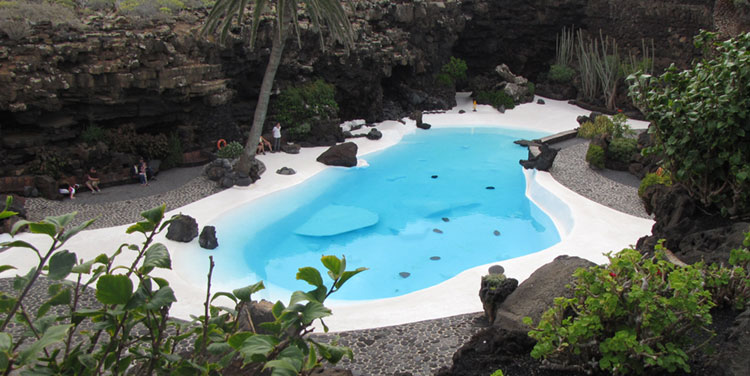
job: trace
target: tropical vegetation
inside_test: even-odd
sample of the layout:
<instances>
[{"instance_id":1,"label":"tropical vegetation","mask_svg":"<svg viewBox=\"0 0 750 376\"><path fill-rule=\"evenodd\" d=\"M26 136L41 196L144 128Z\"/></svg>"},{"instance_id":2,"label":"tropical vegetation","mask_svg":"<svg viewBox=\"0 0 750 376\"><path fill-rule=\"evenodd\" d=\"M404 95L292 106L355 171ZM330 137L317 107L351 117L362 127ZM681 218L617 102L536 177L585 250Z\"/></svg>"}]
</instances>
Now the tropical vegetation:
<instances>
[{"instance_id":1,"label":"tropical vegetation","mask_svg":"<svg viewBox=\"0 0 750 376\"><path fill-rule=\"evenodd\" d=\"M437 77L437 80L444 85L449 86L453 86L467 79L466 73L468 68L466 62L462 59L451 56L450 61L443 65L440 72Z\"/></svg>"},{"instance_id":2,"label":"tropical vegetation","mask_svg":"<svg viewBox=\"0 0 750 376\"><path fill-rule=\"evenodd\" d=\"M297 41L301 45L300 30L300 16L307 18L320 35L321 48L325 48L323 29L327 31L327 36L341 43L348 49L353 43L353 31L346 12L339 0L281 0L274 2L266 0L254 0L252 4L251 29L249 35L250 47L255 46L259 28L266 16L265 12L270 10L274 22L271 51L262 82L249 136L239 161L235 168L244 173L248 173L255 155L257 141L262 133L267 113L273 85L287 39L294 32L297 36ZM220 32L220 40L225 41L236 22L241 25L248 4L248 0L218 0L211 10L203 29L205 33Z\"/></svg>"},{"instance_id":3,"label":"tropical vegetation","mask_svg":"<svg viewBox=\"0 0 750 376\"><path fill-rule=\"evenodd\" d=\"M335 87L321 79L319 79L297 86L288 88L282 91L272 103L272 108L275 120L279 121L286 130L292 140L303 137L310 132L313 126L318 123L337 118L339 109L338 105L335 99Z\"/></svg>"},{"instance_id":4,"label":"tropical vegetation","mask_svg":"<svg viewBox=\"0 0 750 376\"><path fill-rule=\"evenodd\" d=\"M695 343L692 336L696 331L711 332L708 327L712 321L710 310L718 304L729 304L740 310L747 306L750 290L747 268L750 257L750 231L741 248L732 251L728 267L698 263L694 265L678 266L666 260L661 243L656 248L656 256L645 256L632 249L625 249L615 255L607 254L609 264L578 269L574 274L573 296L556 298L553 307L547 311L528 334L538 341L531 354L535 358L543 358L550 365L592 373L603 372L616 375L641 374L649 370L674 371L691 371L688 362L692 354L701 349L704 343ZM524 318L528 326L533 324L531 318Z\"/></svg>"},{"instance_id":5,"label":"tropical vegetation","mask_svg":"<svg viewBox=\"0 0 750 376\"><path fill-rule=\"evenodd\" d=\"M621 55L617 42L614 38L604 35L600 32L598 38L589 36L582 29L576 31L572 28L563 28L562 33L557 35L555 60L546 75L547 79L553 82L566 84L573 82L579 89L579 95L583 100L594 103L601 102L609 111L615 111L618 86L622 80L623 75L638 71L651 73L653 69L653 41L649 47L644 40L639 54L629 53L625 56Z\"/></svg>"},{"instance_id":6,"label":"tropical vegetation","mask_svg":"<svg viewBox=\"0 0 750 376\"><path fill-rule=\"evenodd\" d=\"M646 151L663 155L663 168L669 172L672 179L682 184L707 210L720 213L730 218L750 218L750 119L750 50L750 32L722 42L716 41L717 34L702 31L695 39L696 47L706 49L706 57L693 65L691 69L680 71L673 65L658 77L645 74L635 74L628 77L630 84L630 95L653 125L648 129L655 141L655 146Z\"/></svg>"},{"instance_id":7,"label":"tropical vegetation","mask_svg":"<svg viewBox=\"0 0 750 376\"><path fill-rule=\"evenodd\" d=\"M67 248L66 243L74 236L91 225L93 219L71 227L75 213L52 217L36 222L18 220L10 231L13 237L25 228L33 234L44 235L52 242L46 250L19 239L0 243L0 249L17 248L28 251L37 261L35 266L13 279L13 292L0 292L0 371L7 374L85 375L120 374L146 375L159 374L192 375L220 375L228 366L239 367L249 374L258 374L262 370L269 370L271 375L307 375L323 362L336 363L344 357L353 358L352 350L332 343L323 343L307 337L316 321L327 331L324 318L331 315L331 310L323 305L325 300L351 278L366 269L346 270L346 259L324 255L321 260L331 281L326 285L319 271L311 267L300 268L296 278L312 285L311 291L294 291L288 304L277 301L272 308L273 322L255 323L249 317L249 329L239 325L244 319L241 306L250 304L252 295L264 288L263 281L231 291L211 293L211 282L214 264L210 256L204 310L189 323L170 317L170 307L178 300L168 280L154 275L156 269L171 269L172 260L166 247L154 240L175 218L165 220L163 205L141 213L143 220L130 226L126 233L142 235L141 244L123 244L112 253L103 253L90 260L81 259ZM32 308L30 293L42 276L49 280L48 295L38 308ZM86 289L95 289L95 306L84 304L82 297ZM218 297L234 303L237 309L214 305ZM0 215L0 220L17 214L8 210L10 197ZM133 262L117 263L127 253L131 253ZM0 273L16 269L13 265L0 265ZM191 344L194 351L185 351L185 344ZM23 329L10 331L11 324Z\"/></svg>"}]
</instances>

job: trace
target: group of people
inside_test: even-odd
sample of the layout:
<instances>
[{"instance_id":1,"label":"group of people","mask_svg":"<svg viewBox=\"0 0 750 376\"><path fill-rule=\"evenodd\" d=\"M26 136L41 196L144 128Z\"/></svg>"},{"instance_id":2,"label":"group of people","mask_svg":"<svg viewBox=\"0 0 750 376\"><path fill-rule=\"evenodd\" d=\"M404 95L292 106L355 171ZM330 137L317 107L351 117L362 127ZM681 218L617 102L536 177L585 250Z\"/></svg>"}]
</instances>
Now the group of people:
<instances>
[{"instance_id":1,"label":"group of people","mask_svg":"<svg viewBox=\"0 0 750 376\"><path fill-rule=\"evenodd\" d=\"M281 141L281 126L278 121L273 128L272 132L274 141L273 145L261 135L256 153L259 154L265 154L267 147L269 152L276 152L280 151ZM95 167L91 167L87 174L85 184L92 193L95 194L102 192L99 187L100 179ZM148 186L148 166L144 159L140 158L138 164L134 166L134 171L137 175L140 182L141 186ZM67 195L70 199L74 199L76 192L80 186L66 181L59 186L59 193L63 195Z\"/></svg>"},{"instance_id":2,"label":"group of people","mask_svg":"<svg viewBox=\"0 0 750 376\"><path fill-rule=\"evenodd\" d=\"M87 173L86 180L85 184L93 194L101 193L101 189L99 187L100 179L97 172L96 168L92 166ZM59 187L59 193L67 196L71 199L75 199L75 193L79 190L80 186L79 184L75 184L68 181L64 181Z\"/></svg>"},{"instance_id":3,"label":"group of people","mask_svg":"<svg viewBox=\"0 0 750 376\"><path fill-rule=\"evenodd\" d=\"M272 129L273 134L273 138L274 142L272 147L271 143L262 136L260 136L258 146L256 150L256 154L265 154L267 147L270 152L276 152L280 151L281 139L281 126L278 121Z\"/></svg>"},{"instance_id":4,"label":"group of people","mask_svg":"<svg viewBox=\"0 0 750 376\"><path fill-rule=\"evenodd\" d=\"M99 186L101 180L95 167L92 166L87 173L85 184L92 194L97 194L102 192ZM134 168L137 175L142 186L148 186L148 166L144 159L140 158L138 163ZM61 183L58 188L60 194L67 196L71 199L75 199L76 192L80 189L80 185L72 183L67 180Z\"/></svg>"},{"instance_id":5,"label":"group of people","mask_svg":"<svg viewBox=\"0 0 750 376\"><path fill-rule=\"evenodd\" d=\"M258 154L265 154L266 148L271 152L276 152L280 151L281 143L281 126L278 121L272 129L273 139L273 145L261 135L256 152ZM87 174L85 184L93 195L101 192L99 187L100 179L97 171L95 167L91 167ZM148 166L144 159L140 158L138 164L134 166L134 172L137 176L140 182L141 186L148 186ZM79 190L80 186L65 180L59 187L59 193L67 196L71 199L75 199L75 193Z\"/></svg>"}]
</instances>

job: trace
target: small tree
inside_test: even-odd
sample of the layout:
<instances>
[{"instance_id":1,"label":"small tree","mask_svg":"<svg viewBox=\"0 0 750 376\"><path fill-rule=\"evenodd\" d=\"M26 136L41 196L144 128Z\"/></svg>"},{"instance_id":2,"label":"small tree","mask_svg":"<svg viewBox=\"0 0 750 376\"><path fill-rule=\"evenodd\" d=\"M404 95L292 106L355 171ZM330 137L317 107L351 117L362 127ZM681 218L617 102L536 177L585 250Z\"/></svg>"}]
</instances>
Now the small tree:
<instances>
[{"instance_id":1,"label":"small tree","mask_svg":"<svg viewBox=\"0 0 750 376\"><path fill-rule=\"evenodd\" d=\"M438 81L447 86L453 86L461 82L466 79L467 65L465 61L459 58L451 56L450 61L442 66L440 74L438 76Z\"/></svg>"},{"instance_id":2,"label":"small tree","mask_svg":"<svg viewBox=\"0 0 750 376\"><path fill-rule=\"evenodd\" d=\"M683 184L693 197L697 198L704 208L735 218L750 218L750 119L750 33L746 33L714 45L715 49L714 58L694 64L692 68L681 72L673 65L659 77L635 74L628 77L630 84L630 96L645 112L652 124L648 131L655 136L656 144L650 151L661 153L664 157L665 168L670 171L672 179ZM695 39L697 49L713 42L716 34L703 31Z\"/></svg>"},{"instance_id":3,"label":"small tree","mask_svg":"<svg viewBox=\"0 0 750 376\"><path fill-rule=\"evenodd\" d=\"M252 2L252 26L249 37L250 47L254 47L263 12L267 10L273 10L274 22L271 52L260 89L250 133L236 168L240 171L246 173L250 171L251 163L255 156L256 148L265 120L273 85L287 39L293 33L297 35L297 42L301 47L300 26L298 8L304 8L304 14L320 35L321 48L325 49L324 38L324 30L329 38L341 42L347 49L354 44L353 30L344 7L338 0L280 0L273 2L266 0L217 0L209 14L203 29L203 33L212 33L220 30L220 40L225 40L236 21L241 24L248 4Z\"/></svg>"}]
</instances>

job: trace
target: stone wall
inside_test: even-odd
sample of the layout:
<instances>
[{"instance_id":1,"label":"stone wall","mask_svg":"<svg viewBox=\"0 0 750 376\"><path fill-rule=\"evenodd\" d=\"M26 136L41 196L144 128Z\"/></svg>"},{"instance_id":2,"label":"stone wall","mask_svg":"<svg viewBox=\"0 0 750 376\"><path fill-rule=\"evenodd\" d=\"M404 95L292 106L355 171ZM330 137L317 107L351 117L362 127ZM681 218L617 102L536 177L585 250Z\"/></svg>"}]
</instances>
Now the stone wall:
<instances>
[{"instance_id":1,"label":"stone wall","mask_svg":"<svg viewBox=\"0 0 750 376\"><path fill-rule=\"evenodd\" d=\"M215 149L216 139L243 141L251 120L270 45L270 22L261 23L257 48L249 49L245 27L223 47L198 33L206 12L186 12L170 23L137 25L118 15L87 15L81 30L44 24L33 25L33 35L17 43L0 34L0 176L21 176L29 173L31 164L42 155L57 155L70 161L66 174L79 176L88 165L95 164L102 173L121 170L134 162L135 154L114 155L101 145L82 145L81 136L87 127L96 126L105 130L131 126L140 134L177 134L185 152ZM555 37L563 26L573 26L615 37L623 48L640 48L642 38L654 38L657 60L662 66L672 61L684 67L696 54L690 42L698 29L747 30L748 11L736 11L730 0L412 0L369 0L350 3L357 44L348 53L335 44L321 51L318 36L303 23L300 48L294 39L289 40L274 88L275 92L318 77L334 84L342 120L363 118L369 122L398 118L416 110L444 109L454 105L453 89L436 84L435 76L452 55L467 60L471 74L482 74L505 62L513 72L533 79L547 69L555 54Z\"/></svg>"},{"instance_id":2,"label":"stone wall","mask_svg":"<svg viewBox=\"0 0 750 376\"><path fill-rule=\"evenodd\" d=\"M33 34L19 43L0 34L0 136L0 176L18 176L30 173L30 166L43 154L70 161L66 174L80 176L88 165L94 164L103 172L120 170L134 162L135 154L110 158L112 151L97 145L82 145L81 136L87 127L95 126L106 131L130 125L140 134L178 134L185 151L215 148L217 138L244 142L244 137L251 120L270 45L271 22L261 24L257 49L250 49L247 40L247 27L222 46L198 34L206 13L198 11L182 15L166 24L147 24L136 27L125 18L115 15L98 15L85 18L82 30L43 24L33 25ZM348 52L333 44L321 51L318 35L303 24L300 49L294 37L289 40L275 86L276 92L292 85L320 77L335 85L343 119L364 118L370 122L400 117L416 108L434 109L451 107L455 100L450 88L434 87L434 76L450 55L450 49L463 22L457 1L372 1L354 3L352 20L356 35L356 46Z\"/></svg>"},{"instance_id":3,"label":"stone wall","mask_svg":"<svg viewBox=\"0 0 750 376\"><path fill-rule=\"evenodd\" d=\"M463 0L462 6L467 18L465 30L460 35L454 50L455 54L464 57L472 68L478 73L489 71L500 62L508 64L513 72L534 79L539 73L546 72L554 58L556 37L564 27L586 30L593 35L603 34L615 38L622 50L640 51L643 39L654 41L657 65L663 67L673 62L682 67L687 67L689 63L698 53L692 46L692 39L700 29L715 30L714 3L727 0ZM735 31L742 28L735 19L732 24Z\"/></svg>"}]
</instances>

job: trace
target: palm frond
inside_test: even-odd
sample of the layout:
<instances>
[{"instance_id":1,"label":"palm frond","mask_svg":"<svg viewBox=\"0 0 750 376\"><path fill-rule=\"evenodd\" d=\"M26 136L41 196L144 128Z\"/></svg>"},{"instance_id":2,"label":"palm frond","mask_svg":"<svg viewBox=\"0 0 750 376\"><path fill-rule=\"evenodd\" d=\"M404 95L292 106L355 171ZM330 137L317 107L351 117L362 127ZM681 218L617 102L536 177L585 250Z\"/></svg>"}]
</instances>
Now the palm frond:
<instances>
[{"instance_id":1,"label":"palm frond","mask_svg":"<svg viewBox=\"0 0 750 376\"><path fill-rule=\"evenodd\" d=\"M257 32L260 24L260 20L263 12L269 7L269 0L255 0L255 4L253 10L252 20L252 24L250 38L250 47L254 48L257 37Z\"/></svg>"},{"instance_id":2,"label":"palm frond","mask_svg":"<svg viewBox=\"0 0 750 376\"><path fill-rule=\"evenodd\" d=\"M276 0L275 5L276 30L274 34L282 38L288 35L285 29L290 24L301 48L301 32L297 12L299 3L303 5L305 13L310 20L312 26L317 29L320 38L321 48L325 49L324 29L326 29L329 37L342 44L348 49L354 44L354 34L347 13L340 0ZM241 26L246 8L251 0L217 0L210 13L202 30L203 35L220 31L220 41L224 43L236 20ZM254 3L252 9L252 22L249 41L250 47L254 48L263 12L271 6L271 0L252 0Z\"/></svg>"}]
</instances>

